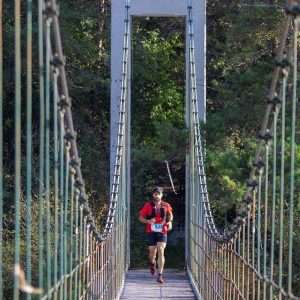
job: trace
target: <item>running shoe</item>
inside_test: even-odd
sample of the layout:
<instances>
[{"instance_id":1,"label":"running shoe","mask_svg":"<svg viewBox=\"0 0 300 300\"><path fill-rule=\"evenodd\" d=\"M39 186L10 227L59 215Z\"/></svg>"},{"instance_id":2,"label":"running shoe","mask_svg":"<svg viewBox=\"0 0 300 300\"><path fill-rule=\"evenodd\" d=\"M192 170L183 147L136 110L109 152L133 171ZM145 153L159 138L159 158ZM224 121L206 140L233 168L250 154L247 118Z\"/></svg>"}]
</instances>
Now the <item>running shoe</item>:
<instances>
[{"instance_id":1,"label":"running shoe","mask_svg":"<svg viewBox=\"0 0 300 300\"><path fill-rule=\"evenodd\" d=\"M163 282L164 284L164 280L162 274L158 274L157 281L158 282L162 284Z\"/></svg>"},{"instance_id":2,"label":"running shoe","mask_svg":"<svg viewBox=\"0 0 300 300\"><path fill-rule=\"evenodd\" d=\"M154 275L155 273L155 263L151 263L149 264L150 266L150 271L151 275Z\"/></svg>"}]
</instances>

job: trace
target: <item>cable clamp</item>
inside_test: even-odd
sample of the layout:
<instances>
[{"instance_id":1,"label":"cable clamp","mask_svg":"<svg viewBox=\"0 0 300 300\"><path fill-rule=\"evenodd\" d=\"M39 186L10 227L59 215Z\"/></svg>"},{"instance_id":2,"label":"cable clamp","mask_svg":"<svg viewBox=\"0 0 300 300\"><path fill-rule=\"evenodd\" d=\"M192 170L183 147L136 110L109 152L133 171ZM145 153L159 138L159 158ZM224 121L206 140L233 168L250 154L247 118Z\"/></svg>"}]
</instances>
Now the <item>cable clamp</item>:
<instances>
[{"instance_id":1,"label":"cable clamp","mask_svg":"<svg viewBox=\"0 0 300 300\"><path fill-rule=\"evenodd\" d=\"M267 144L273 137L269 129L265 129L267 130L263 133L261 132L258 134L258 138L265 141Z\"/></svg>"},{"instance_id":2,"label":"cable clamp","mask_svg":"<svg viewBox=\"0 0 300 300\"><path fill-rule=\"evenodd\" d=\"M60 110L64 110L65 108L70 107L70 101L64 96L66 95L62 95L61 94L60 99L58 102L58 104L57 104Z\"/></svg>"},{"instance_id":3,"label":"cable clamp","mask_svg":"<svg viewBox=\"0 0 300 300\"><path fill-rule=\"evenodd\" d=\"M95 237L96 243L102 243L103 241L103 237L97 233Z\"/></svg>"},{"instance_id":4,"label":"cable clamp","mask_svg":"<svg viewBox=\"0 0 300 300\"><path fill-rule=\"evenodd\" d=\"M76 139L76 132L73 132L73 133L69 131L67 131L64 136L64 139L68 142L70 142Z\"/></svg>"},{"instance_id":5,"label":"cable clamp","mask_svg":"<svg viewBox=\"0 0 300 300\"><path fill-rule=\"evenodd\" d=\"M65 61L64 60L60 58L58 54L54 54L52 60L50 62L51 65L58 68L59 67L63 66L65 65Z\"/></svg>"},{"instance_id":6,"label":"cable clamp","mask_svg":"<svg viewBox=\"0 0 300 300\"><path fill-rule=\"evenodd\" d=\"M78 179L76 179L74 185L75 187L82 191L83 183ZM83 196L82 195L79 197L79 202L80 200Z\"/></svg>"},{"instance_id":7,"label":"cable clamp","mask_svg":"<svg viewBox=\"0 0 300 300\"><path fill-rule=\"evenodd\" d=\"M261 157L257 159L253 164L254 167L258 169L258 171L262 170L265 166L265 164L262 158Z\"/></svg>"},{"instance_id":8,"label":"cable clamp","mask_svg":"<svg viewBox=\"0 0 300 300\"><path fill-rule=\"evenodd\" d=\"M247 204L251 204L253 202L253 198L251 194L251 192L250 194L249 192L245 195L244 200Z\"/></svg>"},{"instance_id":9,"label":"cable clamp","mask_svg":"<svg viewBox=\"0 0 300 300\"><path fill-rule=\"evenodd\" d=\"M237 220L235 219L233 224L231 224L228 234L229 239L231 240L234 236L235 234L238 230L240 226L237 224Z\"/></svg>"},{"instance_id":10,"label":"cable clamp","mask_svg":"<svg viewBox=\"0 0 300 300\"><path fill-rule=\"evenodd\" d=\"M70 160L70 166L74 168L82 166L81 165L81 160L78 158L79 159L73 158Z\"/></svg>"},{"instance_id":11,"label":"cable clamp","mask_svg":"<svg viewBox=\"0 0 300 300\"><path fill-rule=\"evenodd\" d=\"M269 104L273 104L274 106L278 106L276 105L281 104L281 100L277 93L275 92L273 96L269 97L268 96L267 103Z\"/></svg>"},{"instance_id":12,"label":"cable clamp","mask_svg":"<svg viewBox=\"0 0 300 300\"><path fill-rule=\"evenodd\" d=\"M94 221L91 215L89 215L87 219L88 227L89 225L90 232L93 232L95 229Z\"/></svg>"},{"instance_id":13,"label":"cable clamp","mask_svg":"<svg viewBox=\"0 0 300 300\"><path fill-rule=\"evenodd\" d=\"M238 230L239 229L244 223L244 217L241 215L239 215L235 218L234 222L236 225ZM237 230L235 230L235 232L239 231ZM243 210L240 211L244 212Z\"/></svg>"},{"instance_id":14,"label":"cable clamp","mask_svg":"<svg viewBox=\"0 0 300 300\"><path fill-rule=\"evenodd\" d=\"M242 218L243 219L247 217L248 211L248 207L246 205L242 205L237 211L238 216ZM244 224L244 219L243 222Z\"/></svg>"},{"instance_id":15,"label":"cable clamp","mask_svg":"<svg viewBox=\"0 0 300 300\"><path fill-rule=\"evenodd\" d=\"M83 193L81 193L78 199L78 200L80 204L80 205L84 205L87 201L86 197L83 195L81 194Z\"/></svg>"},{"instance_id":16,"label":"cable clamp","mask_svg":"<svg viewBox=\"0 0 300 300\"><path fill-rule=\"evenodd\" d=\"M281 68L283 69L287 69L285 68L291 67L291 63L288 59L287 57L283 57L282 59L276 59L275 62L276 66Z\"/></svg>"},{"instance_id":17,"label":"cable clamp","mask_svg":"<svg viewBox=\"0 0 300 300\"><path fill-rule=\"evenodd\" d=\"M45 4L45 10L44 8L43 13L48 20L52 18L53 16L57 16L57 12L54 8L51 1L47 1Z\"/></svg>"},{"instance_id":18,"label":"cable clamp","mask_svg":"<svg viewBox=\"0 0 300 300\"><path fill-rule=\"evenodd\" d=\"M88 207L86 206L88 205L84 205L83 210L83 214L86 218L87 217L90 215L90 211Z\"/></svg>"},{"instance_id":19,"label":"cable clamp","mask_svg":"<svg viewBox=\"0 0 300 300\"><path fill-rule=\"evenodd\" d=\"M77 170L73 167L70 165L70 164L69 162L70 168L70 172L73 179L74 179L75 175L77 174Z\"/></svg>"},{"instance_id":20,"label":"cable clamp","mask_svg":"<svg viewBox=\"0 0 300 300\"><path fill-rule=\"evenodd\" d=\"M257 180L253 179L248 179L247 182L247 187L252 188L254 190L258 185L258 184Z\"/></svg>"}]
</instances>

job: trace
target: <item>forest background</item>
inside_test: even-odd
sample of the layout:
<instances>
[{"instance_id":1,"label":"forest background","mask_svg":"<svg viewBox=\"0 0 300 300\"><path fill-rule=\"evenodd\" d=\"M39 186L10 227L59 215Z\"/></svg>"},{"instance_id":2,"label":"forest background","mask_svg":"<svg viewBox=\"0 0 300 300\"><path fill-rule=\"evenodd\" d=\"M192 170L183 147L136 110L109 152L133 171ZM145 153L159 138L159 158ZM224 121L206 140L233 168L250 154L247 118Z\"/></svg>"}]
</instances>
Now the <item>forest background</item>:
<instances>
[{"instance_id":1,"label":"forest background","mask_svg":"<svg viewBox=\"0 0 300 300\"><path fill-rule=\"evenodd\" d=\"M222 228L234 218L236 204L241 200L244 191L266 102L266 98L272 72L275 65L275 50L278 45L280 26L284 18L281 1L271 1L271 6L255 6L252 1L222 0L208 0L207 5L207 123L202 127L206 140L206 168L209 193L216 222ZM184 47L185 35L184 20L179 18L135 18L133 23L132 126L132 197L131 201L132 223L132 267L145 266L146 260L143 226L137 222L138 211L150 195L151 187L158 184L166 188L165 198L174 206L175 218L175 229L184 223L184 213L185 158L188 142L184 119L184 104L185 64ZM91 206L100 222L104 221L109 199L109 133L110 111L110 0L65 0L60 2L60 15L74 121L78 136L79 153L82 159L82 167ZM167 267L183 268L184 264L184 243L182 239L177 245L168 247ZM6 218L5 235L13 237L13 219L9 220L9 211L13 211L13 200L7 196L5 203ZM169 162L178 196L171 191L164 160ZM4 156L8 168L14 168L9 159L9 151L5 151ZM12 121L5 124L5 132L13 131L14 125ZM5 109L7 113L12 112L12 105L7 105ZM7 54L6 62L13 61L12 54ZM12 85L6 87L6 93L14 89ZM12 24L12 19L6 18L6 25ZM5 142L8 150L11 142L8 138ZM296 267L295 272L300 272L300 266ZM14 250L7 248L8 253ZM4 9L10 10L9 5Z\"/></svg>"}]
</instances>

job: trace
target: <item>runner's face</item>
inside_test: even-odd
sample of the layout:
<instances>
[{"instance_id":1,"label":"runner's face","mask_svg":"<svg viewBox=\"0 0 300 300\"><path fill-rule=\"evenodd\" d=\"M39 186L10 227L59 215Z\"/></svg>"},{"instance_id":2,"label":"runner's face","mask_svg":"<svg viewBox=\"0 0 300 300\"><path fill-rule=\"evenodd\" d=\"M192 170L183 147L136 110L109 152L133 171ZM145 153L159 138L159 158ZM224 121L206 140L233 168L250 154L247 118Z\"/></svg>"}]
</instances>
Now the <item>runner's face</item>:
<instances>
[{"instance_id":1,"label":"runner's face","mask_svg":"<svg viewBox=\"0 0 300 300\"><path fill-rule=\"evenodd\" d=\"M155 202L159 202L162 198L162 193L156 192L153 193L153 198Z\"/></svg>"}]
</instances>

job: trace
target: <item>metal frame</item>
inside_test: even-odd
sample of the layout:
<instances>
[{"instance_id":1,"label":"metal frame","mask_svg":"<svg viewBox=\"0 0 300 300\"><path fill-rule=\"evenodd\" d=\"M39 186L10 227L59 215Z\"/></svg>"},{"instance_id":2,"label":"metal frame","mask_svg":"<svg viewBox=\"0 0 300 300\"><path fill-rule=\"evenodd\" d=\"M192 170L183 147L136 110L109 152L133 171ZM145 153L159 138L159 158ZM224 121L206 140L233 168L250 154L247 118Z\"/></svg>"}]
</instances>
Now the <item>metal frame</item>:
<instances>
[{"instance_id":1,"label":"metal frame","mask_svg":"<svg viewBox=\"0 0 300 300\"><path fill-rule=\"evenodd\" d=\"M118 115L118 107L120 92L121 75L122 65L123 27L124 13L124 8L125 2L118 0L112 0L111 48L111 119L110 142L111 153L110 151L111 170L113 170L112 166L116 151L116 143ZM205 1L192 0L192 4L194 9L194 24L195 28L199 28L195 34L195 52L197 63L198 92L199 104L199 111L201 119L205 121L206 107L205 103L206 95L206 61L205 57L206 53L206 20ZM188 0L131 0L129 11L130 18L137 16L178 17L178 16L187 17ZM128 90L129 108L131 96L130 94L131 78L129 74L128 79ZM127 160L128 168L130 165L130 144L128 144L128 155ZM128 133L130 137L130 116L127 121ZM129 67L131 64L131 55L129 55ZM130 138L127 138L128 143L130 143ZM130 183L130 171L128 181ZM188 65L187 66L186 71L188 74ZM187 39L186 46L189 44ZM188 59L185 60L188 64Z\"/></svg>"},{"instance_id":2,"label":"metal frame","mask_svg":"<svg viewBox=\"0 0 300 300\"><path fill-rule=\"evenodd\" d=\"M188 7L191 3L193 7L193 21L194 25L197 30L195 33L195 56L197 63L196 69L199 116L201 120L205 121L206 113L206 4L205 0L200 1L196 0L131 0L129 10L130 21L132 24L132 18L136 16L175 17L185 17L186 23L186 94L185 99L186 123L189 128L190 124L190 110L188 100L190 87L188 50L189 41L188 34ZM116 151L118 123L119 100L122 71L123 23L125 11L124 10L125 0L112 0L111 49L111 107L110 152L111 158L110 160L111 180L112 178L113 165ZM130 199L130 163L131 165L130 152L131 118L129 113L126 126L128 129L126 133L127 149L128 149L126 157L127 167L127 191L128 199ZM131 100L131 70L129 70L128 83L128 104L130 112ZM129 49L129 69L131 65L131 49ZM188 165L190 160L187 156L187 169L186 173L189 177ZM189 195L186 195L187 200Z\"/></svg>"}]
</instances>

